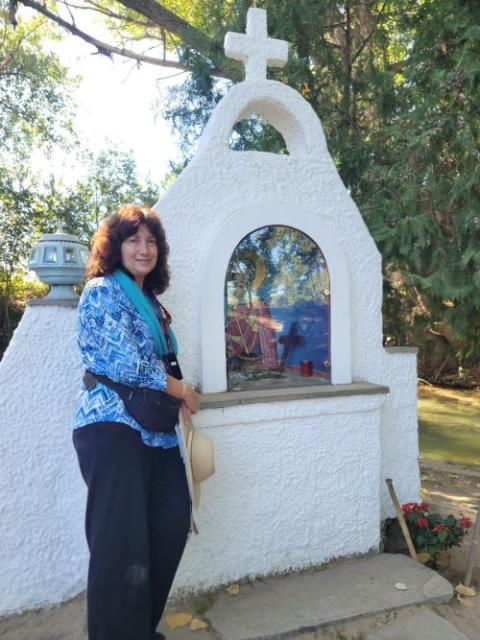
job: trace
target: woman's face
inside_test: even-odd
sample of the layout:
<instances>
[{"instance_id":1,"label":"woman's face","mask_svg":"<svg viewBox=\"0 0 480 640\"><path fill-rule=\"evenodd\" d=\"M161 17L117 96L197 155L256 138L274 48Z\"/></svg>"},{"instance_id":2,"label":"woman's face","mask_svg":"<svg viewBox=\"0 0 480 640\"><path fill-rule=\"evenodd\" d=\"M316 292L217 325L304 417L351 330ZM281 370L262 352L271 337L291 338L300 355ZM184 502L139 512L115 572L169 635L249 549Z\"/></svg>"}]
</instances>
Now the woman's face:
<instances>
[{"instance_id":1,"label":"woman's face","mask_svg":"<svg viewBox=\"0 0 480 640\"><path fill-rule=\"evenodd\" d=\"M143 282L143 280L155 267L157 262L158 252L157 243L155 237L145 224L140 224L136 233L123 241L121 245L121 263L134 277L137 282Z\"/></svg>"}]
</instances>

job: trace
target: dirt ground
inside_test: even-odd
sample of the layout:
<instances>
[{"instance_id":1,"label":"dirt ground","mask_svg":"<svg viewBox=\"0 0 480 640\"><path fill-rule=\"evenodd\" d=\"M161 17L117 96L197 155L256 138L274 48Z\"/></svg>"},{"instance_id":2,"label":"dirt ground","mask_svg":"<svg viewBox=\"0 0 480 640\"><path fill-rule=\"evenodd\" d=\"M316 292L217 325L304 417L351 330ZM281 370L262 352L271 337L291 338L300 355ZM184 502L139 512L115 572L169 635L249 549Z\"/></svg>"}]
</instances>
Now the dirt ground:
<instances>
[{"instance_id":1,"label":"dirt ground","mask_svg":"<svg viewBox=\"0 0 480 640\"><path fill-rule=\"evenodd\" d=\"M85 640L85 598L81 595L59 606L49 609L42 609L0 619L0 640ZM480 499L480 472L478 468L459 466L441 462L425 462L421 464L422 480L422 498L430 502L434 511L475 516L475 511ZM311 633L296 635L297 640L364 640L370 632L394 620L401 620L420 610L418 606L362 619L333 627L323 628ZM428 607L449 621L470 640L478 640L480 636L480 593L477 597L468 599L468 606L454 599L447 605L431 605ZM455 585L463 579L470 539L468 535L463 547L453 552L450 566L440 572ZM480 557L477 557L477 564L474 574L473 586L480 587ZM195 632L187 633L195 640ZM205 614L208 619L208 611Z\"/></svg>"}]
</instances>

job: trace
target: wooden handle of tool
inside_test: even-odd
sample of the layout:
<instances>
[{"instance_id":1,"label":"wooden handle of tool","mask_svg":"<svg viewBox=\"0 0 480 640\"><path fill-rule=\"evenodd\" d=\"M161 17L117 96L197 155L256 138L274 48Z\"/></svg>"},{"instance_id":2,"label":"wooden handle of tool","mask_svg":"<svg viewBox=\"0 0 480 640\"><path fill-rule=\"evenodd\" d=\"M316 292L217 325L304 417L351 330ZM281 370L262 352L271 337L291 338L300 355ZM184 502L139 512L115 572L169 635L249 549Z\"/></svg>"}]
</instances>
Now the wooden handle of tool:
<instances>
[{"instance_id":1,"label":"wooden handle of tool","mask_svg":"<svg viewBox=\"0 0 480 640\"><path fill-rule=\"evenodd\" d=\"M392 479L386 479L385 481L387 485L402 531L403 535L407 545L410 555L413 559L418 560L416 552L409 532L408 527L401 509L400 504L396 495L393 485Z\"/></svg>"}]
</instances>

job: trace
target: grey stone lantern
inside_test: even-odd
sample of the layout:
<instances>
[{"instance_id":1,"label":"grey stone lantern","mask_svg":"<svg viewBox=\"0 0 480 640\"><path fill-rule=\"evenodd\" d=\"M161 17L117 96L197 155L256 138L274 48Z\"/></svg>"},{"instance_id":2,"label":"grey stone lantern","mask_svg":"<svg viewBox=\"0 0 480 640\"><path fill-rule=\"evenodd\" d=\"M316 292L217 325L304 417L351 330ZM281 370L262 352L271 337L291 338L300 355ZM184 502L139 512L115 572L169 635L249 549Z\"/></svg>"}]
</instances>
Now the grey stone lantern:
<instances>
[{"instance_id":1,"label":"grey stone lantern","mask_svg":"<svg viewBox=\"0 0 480 640\"><path fill-rule=\"evenodd\" d=\"M28 268L34 271L42 282L51 286L50 292L42 301L61 302L74 302L79 298L72 286L83 281L85 273L85 269L89 254L88 248L76 236L64 233L60 223L56 232L42 235L39 241L31 250L28 264ZM38 299L37 304L42 302Z\"/></svg>"}]
</instances>

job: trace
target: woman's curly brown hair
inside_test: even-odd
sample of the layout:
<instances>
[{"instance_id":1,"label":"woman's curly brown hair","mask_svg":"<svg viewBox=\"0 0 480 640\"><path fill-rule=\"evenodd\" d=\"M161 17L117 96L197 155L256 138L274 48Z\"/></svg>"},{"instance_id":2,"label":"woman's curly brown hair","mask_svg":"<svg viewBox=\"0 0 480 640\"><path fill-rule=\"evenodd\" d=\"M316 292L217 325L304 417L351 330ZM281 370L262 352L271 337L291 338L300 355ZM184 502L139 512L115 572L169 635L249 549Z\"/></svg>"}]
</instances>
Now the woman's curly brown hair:
<instances>
[{"instance_id":1,"label":"woman's curly brown hair","mask_svg":"<svg viewBox=\"0 0 480 640\"><path fill-rule=\"evenodd\" d=\"M86 279L89 280L95 277L107 275L113 273L116 269L121 267L121 246L123 241L137 232L140 225L145 224L156 240L158 251L158 258L154 269L145 277L144 286L145 290L157 294L161 294L168 288L170 276L167 261L169 250L163 227L155 211L147 206L135 204L126 204L102 222L93 237L92 249L86 270Z\"/></svg>"}]
</instances>

